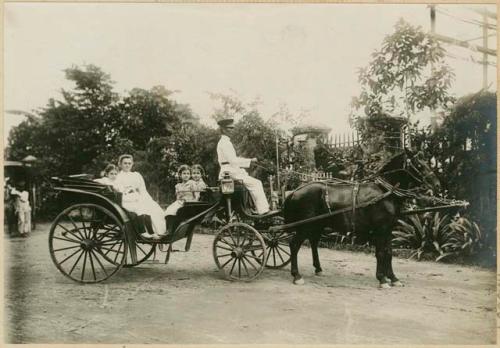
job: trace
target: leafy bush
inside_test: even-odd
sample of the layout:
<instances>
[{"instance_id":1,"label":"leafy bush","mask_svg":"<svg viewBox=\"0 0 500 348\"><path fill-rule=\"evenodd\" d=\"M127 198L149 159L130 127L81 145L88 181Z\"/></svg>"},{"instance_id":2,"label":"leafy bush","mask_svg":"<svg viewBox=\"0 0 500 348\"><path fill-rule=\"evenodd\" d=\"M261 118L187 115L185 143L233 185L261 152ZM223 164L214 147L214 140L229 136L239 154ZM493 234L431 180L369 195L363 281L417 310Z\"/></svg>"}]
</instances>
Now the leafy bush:
<instances>
[{"instance_id":1,"label":"leafy bush","mask_svg":"<svg viewBox=\"0 0 500 348\"><path fill-rule=\"evenodd\" d=\"M450 256L469 256L477 252L482 246L482 237L481 232L477 224L463 217L452 219L447 215L442 216L438 212L434 214L414 215L408 217L408 221L398 220L399 224L393 232L393 246L397 248L404 248L415 250L410 254L409 258L416 257L419 261L423 253L430 252L435 252L439 253L435 261L439 261Z\"/></svg>"}]
</instances>

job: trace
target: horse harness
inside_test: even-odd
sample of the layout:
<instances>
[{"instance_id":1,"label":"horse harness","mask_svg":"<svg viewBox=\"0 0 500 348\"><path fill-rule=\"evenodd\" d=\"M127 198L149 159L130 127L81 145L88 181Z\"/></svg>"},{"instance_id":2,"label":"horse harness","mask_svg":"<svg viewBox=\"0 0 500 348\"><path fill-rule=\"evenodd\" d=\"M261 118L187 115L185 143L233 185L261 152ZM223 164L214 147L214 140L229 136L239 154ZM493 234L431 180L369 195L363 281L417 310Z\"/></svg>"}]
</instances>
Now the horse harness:
<instances>
[{"instance_id":1,"label":"horse harness","mask_svg":"<svg viewBox=\"0 0 500 348\"><path fill-rule=\"evenodd\" d=\"M352 185L352 199L351 220L351 224L352 234L355 234L356 229L355 218L356 211L357 205L357 198L359 190L360 183L358 182L354 182L350 185ZM325 186L325 189L324 200L330 214L332 215L336 215L340 211L334 212L332 214L331 206L330 208L329 200L328 181L324 182Z\"/></svg>"}]
</instances>

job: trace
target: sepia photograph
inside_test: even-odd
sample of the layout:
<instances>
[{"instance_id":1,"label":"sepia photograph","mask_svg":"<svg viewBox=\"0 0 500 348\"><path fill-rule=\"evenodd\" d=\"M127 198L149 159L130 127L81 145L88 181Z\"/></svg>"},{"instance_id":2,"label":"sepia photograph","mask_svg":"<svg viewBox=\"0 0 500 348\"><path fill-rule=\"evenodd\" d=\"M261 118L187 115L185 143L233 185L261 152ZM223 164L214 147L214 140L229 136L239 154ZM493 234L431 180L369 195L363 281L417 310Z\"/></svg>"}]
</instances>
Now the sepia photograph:
<instances>
[{"instance_id":1,"label":"sepia photograph","mask_svg":"<svg viewBox=\"0 0 500 348\"><path fill-rule=\"evenodd\" d=\"M193 344L376 345L497 345L497 4L202 3L8 2L4 4L3 70L4 292L3 344L134 344L181 345Z\"/></svg>"}]
</instances>

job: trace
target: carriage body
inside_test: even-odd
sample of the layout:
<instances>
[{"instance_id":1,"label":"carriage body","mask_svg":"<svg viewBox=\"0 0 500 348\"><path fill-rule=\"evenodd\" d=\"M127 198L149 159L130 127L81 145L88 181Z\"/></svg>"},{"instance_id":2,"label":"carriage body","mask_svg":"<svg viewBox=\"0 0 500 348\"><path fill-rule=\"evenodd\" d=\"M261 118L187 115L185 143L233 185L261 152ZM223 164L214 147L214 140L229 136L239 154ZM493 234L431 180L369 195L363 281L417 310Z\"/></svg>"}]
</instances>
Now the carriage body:
<instances>
[{"instance_id":1,"label":"carriage body","mask_svg":"<svg viewBox=\"0 0 500 348\"><path fill-rule=\"evenodd\" d=\"M145 240L139 236L144 232L144 226L135 214L128 211L121 206L121 195L110 186L95 182L87 175L51 178L61 212L52 223L49 235L49 247L52 259L57 268L66 276L73 280L84 283L96 283L108 279L123 267L134 267L154 256L158 247L167 251L165 263L168 262L173 243L182 239L186 239L185 251L189 251L195 227L203 222L208 222L216 215L222 226L217 232L213 245L213 255L217 267L222 270L228 279L248 281L255 279L262 271L265 266L267 258L266 243L258 230L242 218L249 219L248 210L243 199L248 194L239 188L232 192L225 191L224 186L208 188L202 195L202 199L197 202L186 202L177 213L173 230L167 237L160 240Z\"/></svg>"}]
</instances>

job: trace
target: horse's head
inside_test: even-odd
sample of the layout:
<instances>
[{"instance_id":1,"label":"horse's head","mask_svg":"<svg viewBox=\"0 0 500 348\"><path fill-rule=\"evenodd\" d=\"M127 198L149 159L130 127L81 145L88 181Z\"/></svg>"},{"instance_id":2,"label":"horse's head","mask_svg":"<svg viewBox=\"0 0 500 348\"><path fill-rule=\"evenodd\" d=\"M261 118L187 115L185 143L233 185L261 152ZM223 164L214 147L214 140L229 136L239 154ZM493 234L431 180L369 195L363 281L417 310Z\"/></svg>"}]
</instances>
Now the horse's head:
<instances>
[{"instance_id":1,"label":"horse's head","mask_svg":"<svg viewBox=\"0 0 500 348\"><path fill-rule=\"evenodd\" d=\"M440 191L441 187L440 182L425 160L421 152L415 153L406 149L406 150L394 156L382 166L382 167L378 172L378 174L392 184L397 185L404 189L409 189L417 187L422 187L433 193Z\"/></svg>"},{"instance_id":2,"label":"horse's head","mask_svg":"<svg viewBox=\"0 0 500 348\"><path fill-rule=\"evenodd\" d=\"M413 153L406 149L406 160L404 169L411 175L416 182L417 180L417 185L424 186L431 194L439 192L441 189L441 185L439 180L436 175L432 170L421 152Z\"/></svg>"}]
</instances>

